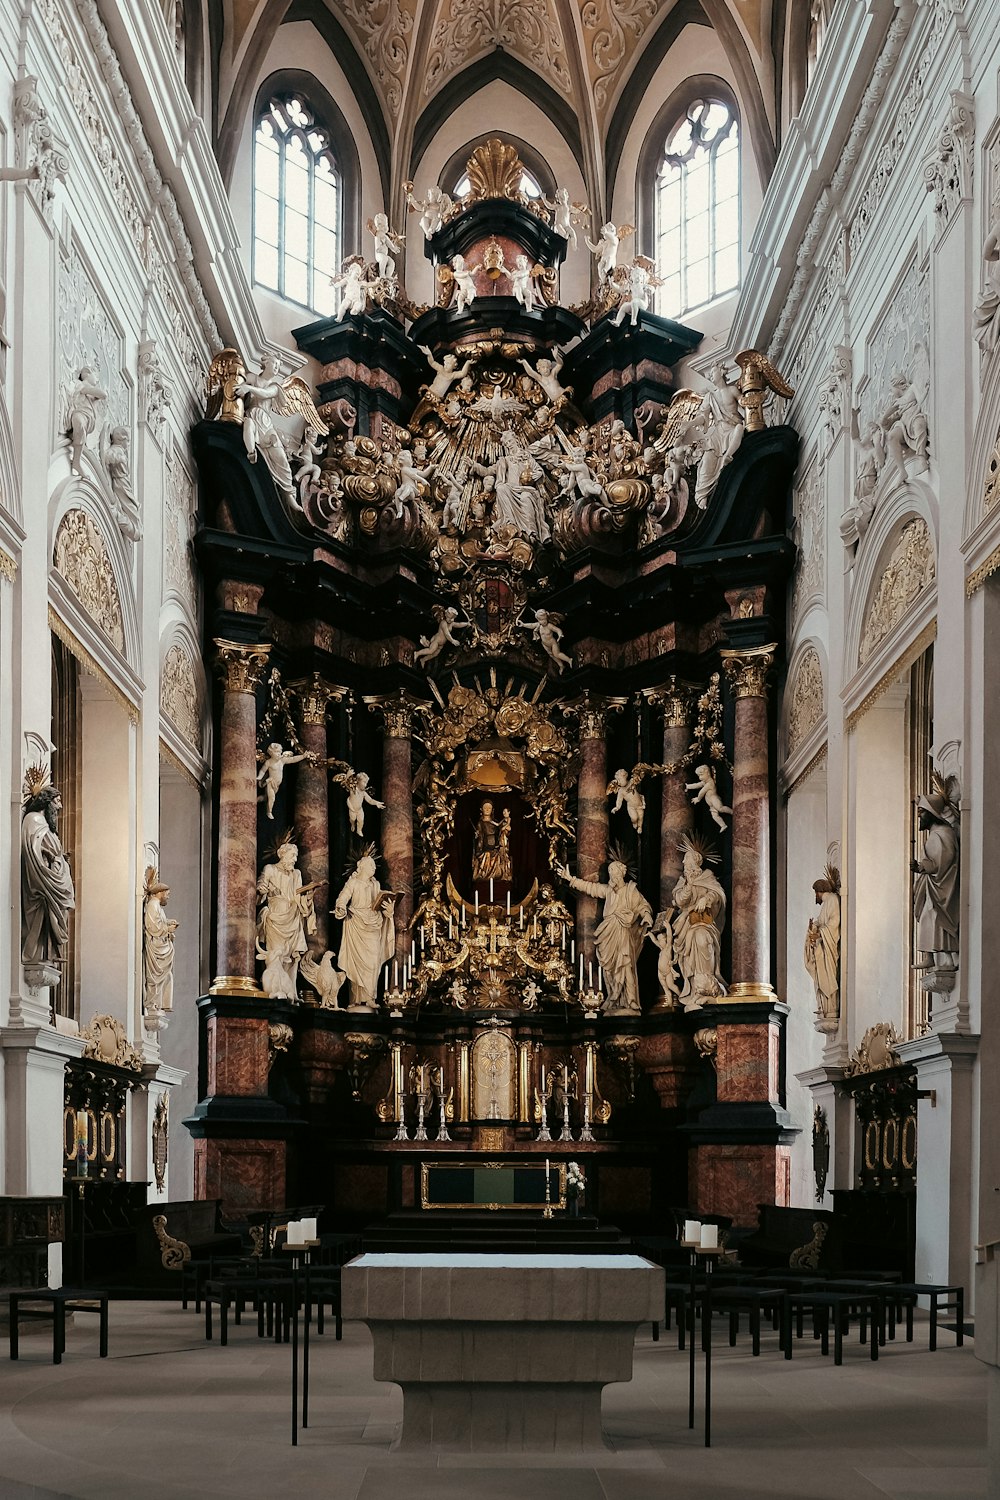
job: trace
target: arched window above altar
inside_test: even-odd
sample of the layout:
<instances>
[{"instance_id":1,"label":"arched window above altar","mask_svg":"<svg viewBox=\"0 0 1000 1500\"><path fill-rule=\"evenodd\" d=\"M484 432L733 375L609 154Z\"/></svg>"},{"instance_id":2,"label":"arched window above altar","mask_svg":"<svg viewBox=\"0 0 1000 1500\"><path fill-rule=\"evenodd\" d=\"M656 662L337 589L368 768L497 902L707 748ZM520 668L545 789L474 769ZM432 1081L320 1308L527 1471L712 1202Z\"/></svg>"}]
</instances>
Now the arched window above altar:
<instances>
[{"instance_id":1,"label":"arched window above altar","mask_svg":"<svg viewBox=\"0 0 1000 1500\"><path fill-rule=\"evenodd\" d=\"M503 139L516 147L522 168L519 190L528 199L552 198L555 189L556 181L546 161L527 143L505 131ZM462 199L470 191L469 160L476 148L484 144L489 137L485 135L469 142L449 158L440 175L439 185L453 200Z\"/></svg>"},{"instance_id":2,"label":"arched window above altar","mask_svg":"<svg viewBox=\"0 0 1000 1500\"><path fill-rule=\"evenodd\" d=\"M330 282L343 260L343 176L333 148L331 130L301 90L265 94L257 115L254 138L253 251L253 282L322 315L334 313L337 298Z\"/></svg>"},{"instance_id":3,"label":"arched window above altar","mask_svg":"<svg viewBox=\"0 0 1000 1500\"><path fill-rule=\"evenodd\" d=\"M656 312L676 319L737 290L740 282L740 125L733 105L721 97L706 95L689 99L679 113L675 109L668 117L667 130L660 130L657 156L650 164L654 175L652 185L653 254L662 283L656 294Z\"/></svg>"}]
</instances>

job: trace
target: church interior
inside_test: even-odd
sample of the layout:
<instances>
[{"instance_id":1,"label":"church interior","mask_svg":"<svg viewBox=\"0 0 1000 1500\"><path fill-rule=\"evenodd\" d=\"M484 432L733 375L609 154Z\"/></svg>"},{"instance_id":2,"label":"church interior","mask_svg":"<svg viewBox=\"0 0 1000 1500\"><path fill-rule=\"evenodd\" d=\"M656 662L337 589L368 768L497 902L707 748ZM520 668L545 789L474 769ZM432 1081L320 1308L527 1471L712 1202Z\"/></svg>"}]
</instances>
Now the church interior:
<instances>
[{"instance_id":1,"label":"church interior","mask_svg":"<svg viewBox=\"0 0 1000 1500\"><path fill-rule=\"evenodd\" d=\"M1000 765L1000 41L991 0L7 0L0 26L0 973L0 1421L0 1497L304 1493L370 1500L392 1493L643 1499L672 1480L693 1495L1000 1495L1000 1141L990 1079L1000 1058L1000 930L984 897L1000 824L987 805Z\"/></svg>"}]
</instances>

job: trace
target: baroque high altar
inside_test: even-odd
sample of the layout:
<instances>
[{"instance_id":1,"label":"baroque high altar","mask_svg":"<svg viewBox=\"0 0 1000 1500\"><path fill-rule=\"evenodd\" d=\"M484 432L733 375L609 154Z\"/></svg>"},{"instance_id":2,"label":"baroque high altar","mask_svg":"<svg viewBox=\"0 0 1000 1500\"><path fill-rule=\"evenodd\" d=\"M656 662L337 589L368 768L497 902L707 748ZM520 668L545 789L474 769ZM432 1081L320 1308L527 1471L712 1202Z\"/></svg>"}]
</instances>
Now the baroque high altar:
<instances>
[{"instance_id":1,"label":"baroque high altar","mask_svg":"<svg viewBox=\"0 0 1000 1500\"><path fill-rule=\"evenodd\" d=\"M473 154L466 198L408 197L435 273L436 305L415 307L394 270L401 236L379 215L373 263L354 256L341 270L342 314L296 330L299 346L322 366L316 394L266 356L258 373L225 349L209 371L207 416L192 432L203 494L198 557L213 588L207 647L217 663L214 984L203 999L203 1098L192 1118L198 1195L223 1198L231 1213L316 1200L353 1225L420 1204L420 1162L449 1158L577 1157L586 1168L589 1209L632 1227L655 1227L672 1205L754 1221L758 1202L787 1202L790 1120L783 1106L781 1031L786 1008L772 987L775 686L781 672L785 585L795 556L785 523L798 439L776 416L789 390L763 354L744 350L696 390L678 390L673 368L698 348L700 334L647 311L654 267L641 256L618 263L629 228L605 224L595 247L597 287L586 306L559 305L559 270L580 206L523 197L516 151L495 139Z\"/></svg>"}]
</instances>

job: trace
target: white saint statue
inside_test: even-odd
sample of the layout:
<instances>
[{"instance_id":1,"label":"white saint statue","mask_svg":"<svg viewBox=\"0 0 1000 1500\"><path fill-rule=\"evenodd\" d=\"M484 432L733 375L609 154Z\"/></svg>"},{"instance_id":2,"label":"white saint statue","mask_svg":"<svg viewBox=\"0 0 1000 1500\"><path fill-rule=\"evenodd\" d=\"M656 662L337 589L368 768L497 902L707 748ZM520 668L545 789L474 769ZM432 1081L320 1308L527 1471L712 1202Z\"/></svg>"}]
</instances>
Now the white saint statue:
<instances>
[{"instance_id":1,"label":"white saint statue","mask_svg":"<svg viewBox=\"0 0 1000 1500\"><path fill-rule=\"evenodd\" d=\"M816 998L816 1015L818 1021L836 1021L840 1011L839 983L841 907L840 898L835 881L829 874L813 883L815 901L820 909L817 916L809 920L804 949L804 964L813 981Z\"/></svg>"},{"instance_id":2,"label":"white saint statue","mask_svg":"<svg viewBox=\"0 0 1000 1500\"><path fill-rule=\"evenodd\" d=\"M297 999L298 963L307 950L306 927L314 928L313 886L303 887L301 872L297 869L298 847L287 840L277 849L277 862L265 865L257 884L258 900L261 904L257 925L257 953L266 963L261 985L271 998Z\"/></svg>"},{"instance_id":3,"label":"white saint statue","mask_svg":"<svg viewBox=\"0 0 1000 1500\"><path fill-rule=\"evenodd\" d=\"M75 891L71 871L58 834L58 821L62 806L61 796L39 767L32 767L26 778L24 808L21 830L21 890L22 958L26 966L57 962L63 957L69 934L69 914L75 907Z\"/></svg>"},{"instance_id":4,"label":"white saint statue","mask_svg":"<svg viewBox=\"0 0 1000 1500\"><path fill-rule=\"evenodd\" d=\"M339 955L340 966L350 981L350 1009L370 1009L374 1004L381 967L392 957L395 946L393 916L395 893L383 890L377 880L375 860L370 855L363 855L337 897L333 911L334 916L344 923Z\"/></svg>"},{"instance_id":5,"label":"white saint statue","mask_svg":"<svg viewBox=\"0 0 1000 1500\"><path fill-rule=\"evenodd\" d=\"M146 873L143 915L143 948L144 1010L151 1015L172 1011L173 985L174 944L178 921L167 917L164 909L170 894L169 887L159 880L155 868L149 867Z\"/></svg>"},{"instance_id":6,"label":"white saint statue","mask_svg":"<svg viewBox=\"0 0 1000 1500\"><path fill-rule=\"evenodd\" d=\"M697 847L689 843L684 848L682 874L674 886L673 900L677 910L674 919L674 955L682 980L680 998L685 1009L698 1009L705 1001L728 992L720 974L721 930L725 919L726 899L724 890L712 871L703 867L705 857Z\"/></svg>"},{"instance_id":7,"label":"white saint statue","mask_svg":"<svg viewBox=\"0 0 1000 1500\"><path fill-rule=\"evenodd\" d=\"M607 986L607 996L602 1007L606 1012L639 1014L641 1010L638 991L637 960L644 941L653 923L652 909L634 881L628 878L627 868L622 862L613 860L609 865L607 883L592 882L572 876L565 866L558 868L561 875L573 889L604 900L602 919L595 932L595 945Z\"/></svg>"}]
</instances>

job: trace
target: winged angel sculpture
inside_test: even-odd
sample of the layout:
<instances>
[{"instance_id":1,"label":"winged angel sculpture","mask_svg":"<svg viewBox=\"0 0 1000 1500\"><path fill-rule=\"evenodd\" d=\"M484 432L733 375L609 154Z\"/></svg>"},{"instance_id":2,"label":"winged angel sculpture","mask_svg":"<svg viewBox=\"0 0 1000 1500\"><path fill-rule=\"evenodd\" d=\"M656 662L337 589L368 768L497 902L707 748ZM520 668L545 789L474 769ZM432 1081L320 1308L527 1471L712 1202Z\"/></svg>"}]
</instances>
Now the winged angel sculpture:
<instances>
[{"instance_id":1,"label":"winged angel sculpture","mask_svg":"<svg viewBox=\"0 0 1000 1500\"><path fill-rule=\"evenodd\" d=\"M235 394L244 399L243 439L250 462L255 462L259 454L263 459L290 511L295 514L303 514L297 500L289 455L298 453L308 428L319 435L328 436L329 430L317 411L307 384L301 377L293 376L282 383L277 357L268 353L263 356L259 373L253 380L241 380L235 389Z\"/></svg>"}]
</instances>

